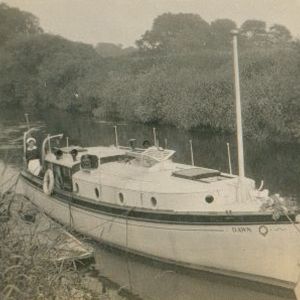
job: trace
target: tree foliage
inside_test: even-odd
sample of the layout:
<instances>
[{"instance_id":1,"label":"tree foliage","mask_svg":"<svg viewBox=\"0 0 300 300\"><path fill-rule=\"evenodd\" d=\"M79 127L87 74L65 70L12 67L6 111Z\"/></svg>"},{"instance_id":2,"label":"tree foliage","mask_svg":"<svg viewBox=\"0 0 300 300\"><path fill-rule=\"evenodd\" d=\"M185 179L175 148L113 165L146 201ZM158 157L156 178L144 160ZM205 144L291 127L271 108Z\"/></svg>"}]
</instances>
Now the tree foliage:
<instances>
[{"instance_id":1,"label":"tree foliage","mask_svg":"<svg viewBox=\"0 0 300 300\"><path fill-rule=\"evenodd\" d=\"M159 16L154 20L152 30L146 32L136 43L140 50L154 50L162 52L185 51L191 49L201 49L206 47L210 38L209 24L198 15L194 14L185 14L181 13L177 14L166 13Z\"/></svg>"},{"instance_id":2,"label":"tree foliage","mask_svg":"<svg viewBox=\"0 0 300 300\"><path fill-rule=\"evenodd\" d=\"M290 32L285 26L279 24L275 24L271 26L269 32L269 36L272 42L277 44L279 43L284 44L289 42L292 40L292 36Z\"/></svg>"},{"instance_id":3,"label":"tree foliage","mask_svg":"<svg viewBox=\"0 0 300 300\"><path fill-rule=\"evenodd\" d=\"M212 41L213 47L225 47L229 48L231 45L231 31L237 28L237 26L235 22L229 19L217 19L211 23L210 28L212 36Z\"/></svg>"},{"instance_id":4,"label":"tree foliage","mask_svg":"<svg viewBox=\"0 0 300 300\"><path fill-rule=\"evenodd\" d=\"M20 35L26 36L34 34L38 34L42 32L42 29L40 28L38 19L33 15L27 12L21 11L19 9L10 7L4 3L0 3L0 47L4 45L8 41Z\"/></svg>"},{"instance_id":5,"label":"tree foliage","mask_svg":"<svg viewBox=\"0 0 300 300\"><path fill-rule=\"evenodd\" d=\"M232 64L231 36L230 31L236 27L235 23L228 19L218 19L209 24L196 14L173 14L167 13L156 18L151 29L145 32L137 42L138 50L128 51L115 44L100 43L95 47L81 43L72 42L60 37L42 33L34 16L29 17L36 26L35 30L9 36L0 46L0 103L1 107L10 105L41 109L55 107L66 110L89 113L100 119L123 119L141 122L156 122L172 124L187 129L198 127L226 131L235 131L233 71ZM246 135L273 139L280 138L292 139L300 137L299 105L300 89L300 42L293 39L288 29L284 25L275 24L267 28L265 22L257 20L246 20L240 29L239 42L240 71L244 128ZM13 15L6 23L11 24L14 20ZM0 10L8 7L0 5Z\"/></svg>"},{"instance_id":6,"label":"tree foliage","mask_svg":"<svg viewBox=\"0 0 300 300\"><path fill-rule=\"evenodd\" d=\"M101 42L96 45L95 49L98 54L103 57L116 57L124 55L127 55L135 52L137 49L133 47L129 47L123 48L124 47L120 44L117 45L112 43L105 43Z\"/></svg>"}]
</instances>

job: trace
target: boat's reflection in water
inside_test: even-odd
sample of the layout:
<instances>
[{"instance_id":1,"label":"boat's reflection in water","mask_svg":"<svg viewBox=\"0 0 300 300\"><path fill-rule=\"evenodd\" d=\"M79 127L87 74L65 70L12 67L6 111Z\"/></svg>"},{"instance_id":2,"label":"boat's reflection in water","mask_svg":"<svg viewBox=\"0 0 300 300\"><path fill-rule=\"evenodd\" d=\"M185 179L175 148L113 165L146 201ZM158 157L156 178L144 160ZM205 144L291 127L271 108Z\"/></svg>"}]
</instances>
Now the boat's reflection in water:
<instances>
[{"instance_id":1,"label":"boat's reflection in water","mask_svg":"<svg viewBox=\"0 0 300 300\"><path fill-rule=\"evenodd\" d=\"M114 249L97 244L96 249L96 262L94 276L97 276L100 282L106 284L113 283L118 286L119 291L125 291L126 297L130 299L155 299L169 300L179 299L190 300L194 299L217 300L225 299L232 300L257 300L296 299L292 291L280 288L229 277L203 272L190 270L128 254Z\"/></svg>"}]
</instances>

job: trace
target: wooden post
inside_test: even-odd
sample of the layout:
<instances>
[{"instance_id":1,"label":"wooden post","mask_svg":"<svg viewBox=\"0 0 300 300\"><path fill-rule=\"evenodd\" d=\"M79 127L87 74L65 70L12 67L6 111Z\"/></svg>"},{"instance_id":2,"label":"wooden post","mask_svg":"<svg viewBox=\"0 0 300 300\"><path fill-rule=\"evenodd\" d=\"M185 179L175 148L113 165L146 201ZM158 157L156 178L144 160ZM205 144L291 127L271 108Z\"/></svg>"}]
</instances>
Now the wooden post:
<instances>
[{"instance_id":1,"label":"wooden post","mask_svg":"<svg viewBox=\"0 0 300 300\"><path fill-rule=\"evenodd\" d=\"M157 128L153 128L153 132L154 146L158 147L156 146L158 146L157 143L156 129Z\"/></svg>"},{"instance_id":2,"label":"wooden post","mask_svg":"<svg viewBox=\"0 0 300 300\"><path fill-rule=\"evenodd\" d=\"M28 113L25 113L25 117L28 130L30 129L29 117Z\"/></svg>"},{"instance_id":3,"label":"wooden post","mask_svg":"<svg viewBox=\"0 0 300 300\"><path fill-rule=\"evenodd\" d=\"M168 142L166 137L164 140L165 145L165 149L167 149L168 146Z\"/></svg>"},{"instance_id":4,"label":"wooden post","mask_svg":"<svg viewBox=\"0 0 300 300\"><path fill-rule=\"evenodd\" d=\"M231 160L230 145L227 141L227 149L228 159L229 173L232 174L232 169Z\"/></svg>"},{"instance_id":5,"label":"wooden post","mask_svg":"<svg viewBox=\"0 0 300 300\"><path fill-rule=\"evenodd\" d=\"M118 149L119 145L118 136L117 126L114 126L115 138L115 145Z\"/></svg>"},{"instance_id":6,"label":"wooden post","mask_svg":"<svg viewBox=\"0 0 300 300\"><path fill-rule=\"evenodd\" d=\"M68 149L69 145L69 137L66 137L66 146Z\"/></svg>"},{"instance_id":7,"label":"wooden post","mask_svg":"<svg viewBox=\"0 0 300 300\"><path fill-rule=\"evenodd\" d=\"M193 147L192 140L189 140L190 146L191 159L191 163L193 167L194 165L194 160Z\"/></svg>"}]
</instances>

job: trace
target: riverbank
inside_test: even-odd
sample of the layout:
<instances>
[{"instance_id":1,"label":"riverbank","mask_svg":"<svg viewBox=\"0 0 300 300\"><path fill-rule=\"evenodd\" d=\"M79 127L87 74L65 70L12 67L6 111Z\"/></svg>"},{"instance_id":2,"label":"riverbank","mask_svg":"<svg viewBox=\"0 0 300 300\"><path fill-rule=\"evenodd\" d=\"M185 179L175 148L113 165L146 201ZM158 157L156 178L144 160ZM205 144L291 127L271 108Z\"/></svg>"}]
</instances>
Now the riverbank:
<instances>
[{"instance_id":1,"label":"riverbank","mask_svg":"<svg viewBox=\"0 0 300 300\"><path fill-rule=\"evenodd\" d=\"M0 190L0 272L1 277L0 284L0 299L45 299L104 300L123 300L124 296L120 296L118 288L108 288L105 284L91 276L91 272L94 261L93 256L93 248L87 244L82 242L66 231L63 227L47 217L21 195L15 192L18 180L18 175L16 171L2 165L1 171Z\"/></svg>"},{"instance_id":2,"label":"riverbank","mask_svg":"<svg viewBox=\"0 0 300 300\"><path fill-rule=\"evenodd\" d=\"M25 199L21 200L21 196L10 194L1 194L0 228L1 244L0 267L2 275L0 283L0 299L48 299L52 298L65 299L93 299L93 295L83 284L80 273L76 271L71 261L60 261L56 259L60 257L61 252L54 248L59 242L60 236L50 242L50 233L50 228L44 228L43 235L41 235L40 220L38 213L26 209L23 205L26 205Z\"/></svg>"}]
</instances>

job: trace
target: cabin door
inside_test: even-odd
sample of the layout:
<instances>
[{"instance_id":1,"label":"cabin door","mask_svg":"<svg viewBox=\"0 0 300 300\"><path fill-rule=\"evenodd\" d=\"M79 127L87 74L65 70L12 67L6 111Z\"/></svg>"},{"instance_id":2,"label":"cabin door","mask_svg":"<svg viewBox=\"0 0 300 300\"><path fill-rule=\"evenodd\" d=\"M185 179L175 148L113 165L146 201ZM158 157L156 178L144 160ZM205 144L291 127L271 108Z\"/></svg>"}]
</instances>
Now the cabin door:
<instances>
[{"instance_id":1,"label":"cabin door","mask_svg":"<svg viewBox=\"0 0 300 300\"><path fill-rule=\"evenodd\" d=\"M72 171L70 168L63 166L54 164L53 166L54 180L54 184L57 189L60 189L68 191L72 191Z\"/></svg>"}]
</instances>

